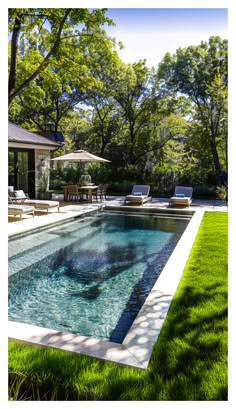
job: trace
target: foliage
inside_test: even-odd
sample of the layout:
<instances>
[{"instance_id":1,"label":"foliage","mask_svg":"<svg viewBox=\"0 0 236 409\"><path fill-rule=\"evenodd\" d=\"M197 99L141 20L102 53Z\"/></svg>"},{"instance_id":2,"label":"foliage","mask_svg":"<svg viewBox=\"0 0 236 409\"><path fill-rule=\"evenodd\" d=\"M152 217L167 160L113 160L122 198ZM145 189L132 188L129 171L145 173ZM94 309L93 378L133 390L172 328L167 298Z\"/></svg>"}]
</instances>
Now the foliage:
<instances>
[{"instance_id":1,"label":"foliage","mask_svg":"<svg viewBox=\"0 0 236 409\"><path fill-rule=\"evenodd\" d=\"M32 126L36 126L39 130L44 130L46 124L50 123L56 132L61 125L62 120L72 113L82 103L88 103L89 93L96 93L101 91L103 85L98 74L99 70L103 71L103 68L97 59L97 71L92 69L95 64L92 58L94 47L93 43L96 43L97 49L97 54L102 54L102 59L103 63L109 64L113 52L114 43L108 38L103 30L98 28L90 33L86 30L81 30L81 36L73 37L73 30L67 33L68 39L61 44L60 52L60 56L51 59L48 65L36 80L31 82L28 86L15 101L14 106L10 106L9 112L10 118L17 122L22 124L25 122ZM27 52L21 60L21 65L24 70L28 67L31 55ZM29 41L28 36L21 48L25 50ZM105 47L110 50L106 54L105 60L103 50ZM18 111L15 110L18 105ZM87 44L85 48L85 41Z\"/></svg>"},{"instance_id":2,"label":"foliage","mask_svg":"<svg viewBox=\"0 0 236 409\"><path fill-rule=\"evenodd\" d=\"M136 182L151 184L152 190L161 193L173 191L175 184L190 184L194 187L201 185L208 186L211 192L218 185L220 172L227 170L227 41L217 37L213 37L197 46L179 48L173 56L167 53L158 68L149 69L143 60L127 65L119 57L116 47L122 47L101 28L104 22L112 23L106 16L106 10L70 9L35 9L9 9L9 31L12 36L9 48L9 73L10 95L9 116L10 120L32 131L44 130L46 124L52 124L54 130L61 130L65 137L65 145L60 154L78 149L86 149L93 153L108 159L113 163L108 167L92 169L94 180L105 180L115 187ZM54 185L63 184L67 176L57 177ZM77 177L71 175L71 180Z\"/></svg>"},{"instance_id":3,"label":"foliage","mask_svg":"<svg viewBox=\"0 0 236 409\"><path fill-rule=\"evenodd\" d=\"M218 178L227 161L227 65L228 61L227 56L227 40L223 40L218 36L210 38L208 43L203 42L198 46L190 46L183 49L179 48L174 55L166 54L163 60L160 64L157 76L158 83L164 94L175 93L181 93L189 98L189 100L192 104L192 111L191 115L192 123L192 136L191 145L195 150L195 155L201 158L204 162L214 166L215 173Z\"/></svg>"},{"instance_id":4,"label":"foliage","mask_svg":"<svg viewBox=\"0 0 236 409\"><path fill-rule=\"evenodd\" d=\"M219 186L216 188L216 193L218 197L222 200L226 200L224 201L228 202L228 185L226 184Z\"/></svg>"},{"instance_id":5,"label":"foliage","mask_svg":"<svg viewBox=\"0 0 236 409\"><path fill-rule=\"evenodd\" d=\"M77 164L71 165L73 164L67 164L67 166L56 169L58 170L52 169L50 171L50 189L60 189L64 186L62 185L71 184L78 184L79 182L80 177L83 173L83 165Z\"/></svg>"},{"instance_id":6,"label":"foliage","mask_svg":"<svg viewBox=\"0 0 236 409\"><path fill-rule=\"evenodd\" d=\"M123 72L123 76L118 80L115 92L114 97L120 107L120 113L122 117L122 128L123 138L122 143L126 150L128 155L128 164L134 164L141 163L142 168L150 155L154 156L172 139L178 134L183 134L186 123L182 117L178 114L177 110L170 106L170 99L160 96L159 92L154 83L154 72L148 69L144 61L140 61L128 66ZM175 101L177 106L179 103Z\"/></svg>"},{"instance_id":7,"label":"foliage","mask_svg":"<svg viewBox=\"0 0 236 409\"><path fill-rule=\"evenodd\" d=\"M71 65L73 63L67 46L65 54L65 44L68 40L73 46L72 36L74 38L82 34L78 27L82 25L89 33L95 28L105 22L112 23L111 20L105 17L106 9L96 9L90 12L89 9L83 9L79 8L71 9L55 8L57 9L40 8L32 9L9 9L9 29L12 34L11 41L11 53L9 73L9 104L17 96L33 81L40 79L39 77L49 66L52 60L59 62L61 68L65 60L68 66L69 59ZM33 65L25 64L24 59L25 56L32 61ZM83 75L84 67L80 60L81 75ZM72 50L77 53L75 45ZM19 47L19 39L21 42L21 47ZM18 68L24 68L19 71Z\"/></svg>"},{"instance_id":8,"label":"foliage","mask_svg":"<svg viewBox=\"0 0 236 409\"><path fill-rule=\"evenodd\" d=\"M157 342L154 347L148 370L142 371L98 360L92 357L60 351L52 348L43 348L13 341L9 341L9 395L14 400L71 400L158 401L227 401L227 212L210 212L205 214L185 269Z\"/></svg>"}]
</instances>

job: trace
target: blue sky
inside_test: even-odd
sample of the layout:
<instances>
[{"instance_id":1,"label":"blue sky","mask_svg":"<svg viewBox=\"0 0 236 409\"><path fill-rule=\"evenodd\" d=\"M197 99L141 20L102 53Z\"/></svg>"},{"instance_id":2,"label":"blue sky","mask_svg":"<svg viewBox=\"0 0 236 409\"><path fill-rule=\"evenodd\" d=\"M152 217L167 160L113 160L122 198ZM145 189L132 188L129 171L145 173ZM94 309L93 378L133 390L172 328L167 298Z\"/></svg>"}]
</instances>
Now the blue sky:
<instances>
[{"instance_id":1,"label":"blue sky","mask_svg":"<svg viewBox=\"0 0 236 409\"><path fill-rule=\"evenodd\" d=\"M140 59L147 59L148 66L157 66L164 56L166 52L174 53L177 48L192 45L198 45L203 40L207 41L211 35L219 35L223 38L228 38L227 15L227 8L221 8L157 8L108 8L107 15L113 19L116 24L116 27L108 27L107 30L111 36L122 42L125 47L120 53L122 60L127 63L131 63Z\"/></svg>"}]
</instances>

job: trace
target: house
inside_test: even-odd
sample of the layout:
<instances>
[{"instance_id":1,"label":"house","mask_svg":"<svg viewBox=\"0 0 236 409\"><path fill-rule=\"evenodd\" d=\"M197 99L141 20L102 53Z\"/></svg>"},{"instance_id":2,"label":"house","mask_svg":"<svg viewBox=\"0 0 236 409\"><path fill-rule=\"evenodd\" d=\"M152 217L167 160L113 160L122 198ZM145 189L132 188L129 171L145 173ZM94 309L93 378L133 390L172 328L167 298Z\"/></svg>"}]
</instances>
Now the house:
<instances>
[{"instance_id":1,"label":"house","mask_svg":"<svg viewBox=\"0 0 236 409\"><path fill-rule=\"evenodd\" d=\"M47 181L47 186L49 183L49 174L51 153L63 145L45 137L29 131L10 122L8 124L8 186L13 186L15 191L21 189L28 193L31 198L36 198L39 196L39 192L42 187L42 180Z\"/></svg>"}]
</instances>

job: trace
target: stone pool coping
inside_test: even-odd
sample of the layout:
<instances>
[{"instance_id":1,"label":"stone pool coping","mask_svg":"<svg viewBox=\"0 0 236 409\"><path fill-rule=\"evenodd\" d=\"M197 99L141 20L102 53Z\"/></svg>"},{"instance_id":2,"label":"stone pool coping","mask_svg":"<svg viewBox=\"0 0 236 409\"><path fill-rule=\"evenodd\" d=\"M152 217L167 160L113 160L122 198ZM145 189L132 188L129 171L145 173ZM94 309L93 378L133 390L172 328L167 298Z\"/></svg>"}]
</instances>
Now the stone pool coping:
<instances>
[{"instance_id":1,"label":"stone pool coping","mask_svg":"<svg viewBox=\"0 0 236 409\"><path fill-rule=\"evenodd\" d=\"M46 214L32 218L31 214L28 218L20 220L14 222L8 223L8 241L16 239L32 233L36 233L49 228L58 226L67 222L70 222L77 218L90 213L97 211L106 206L103 204L92 204L90 205L82 206L72 205L68 205L60 208L60 212L50 212Z\"/></svg>"},{"instance_id":2,"label":"stone pool coping","mask_svg":"<svg viewBox=\"0 0 236 409\"><path fill-rule=\"evenodd\" d=\"M97 339L77 334L73 334L16 322L8 321L8 335L10 339L22 341L27 343L40 345L45 347L49 346L63 350L95 357L104 360L145 370L148 366L152 353L153 347L157 340L182 274L205 211L204 209L197 209L194 213L184 232L167 262L126 336L121 344Z\"/></svg>"}]
</instances>

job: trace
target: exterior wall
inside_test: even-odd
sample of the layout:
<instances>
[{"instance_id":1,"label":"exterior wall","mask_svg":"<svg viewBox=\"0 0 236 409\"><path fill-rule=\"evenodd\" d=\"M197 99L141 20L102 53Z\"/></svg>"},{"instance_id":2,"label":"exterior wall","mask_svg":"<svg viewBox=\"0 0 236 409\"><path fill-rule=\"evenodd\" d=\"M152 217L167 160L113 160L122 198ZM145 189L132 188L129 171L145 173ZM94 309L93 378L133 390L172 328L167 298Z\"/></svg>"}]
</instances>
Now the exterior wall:
<instances>
[{"instance_id":1,"label":"exterior wall","mask_svg":"<svg viewBox=\"0 0 236 409\"><path fill-rule=\"evenodd\" d=\"M50 150L42 149L35 149L35 197L38 198L40 197L40 191L46 191L49 189L50 167Z\"/></svg>"}]
</instances>

